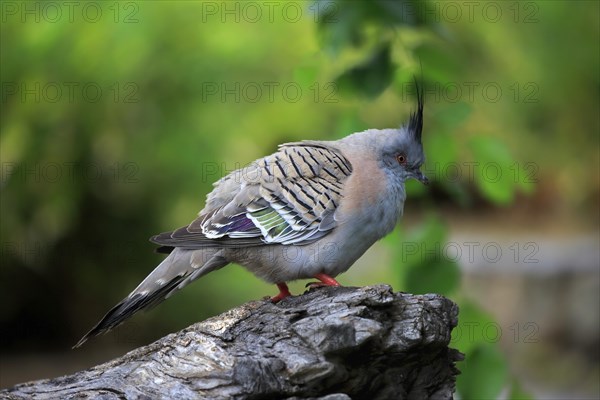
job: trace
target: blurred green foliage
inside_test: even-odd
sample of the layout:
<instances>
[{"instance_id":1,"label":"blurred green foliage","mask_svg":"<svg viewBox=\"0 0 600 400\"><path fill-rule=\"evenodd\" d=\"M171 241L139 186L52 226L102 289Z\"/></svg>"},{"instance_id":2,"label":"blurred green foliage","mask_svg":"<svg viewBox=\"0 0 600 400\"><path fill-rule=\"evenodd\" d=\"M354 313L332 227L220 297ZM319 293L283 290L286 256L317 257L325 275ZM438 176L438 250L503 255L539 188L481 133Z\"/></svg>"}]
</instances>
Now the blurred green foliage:
<instances>
[{"instance_id":1,"label":"blurred green foliage","mask_svg":"<svg viewBox=\"0 0 600 400\"><path fill-rule=\"evenodd\" d=\"M392 249L393 263L399 276L400 287L410 293L422 294L434 292L448 296L459 304L459 324L453 331L451 345L465 354L465 360L458 365L461 372L457 380L457 389L463 399L487 399L497 398L502 390L508 385L509 378L507 361L497 345L498 337L494 320L473 301L459 291L460 273L458 264L445 253L445 245L448 240L447 229L439 216L431 215L422 225L412 230L400 229L385 239Z\"/></svg>"},{"instance_id":2,"label":"blurred green foliage","mask_svg":"<svg viewBox=\"0 0 600 400\"><path fill-rule=\"evenodd\" d=\"M326 38L325 48L334 49L338 54L344 43L351 48L363 47L369 55L367 61L354 65L336 80L342 89L351 88L354 92L369 98L377 97L389 84L391 71L401 71L405 60L394 61L390 54L393 47L406 46L407 40L401 36L389 41L398 26L418 26L440 36L421 35L422 41L412 48L413 56L426 66L425 79L451 88L469 73L485 66L485 57L495 55L496 49L486 49L483 43L476 45L481 55L480 61L469 56L474 43L460 42L430 21L418 19L406 20L405 15L418 15L425 9L424 15L432 11L439 2L423 3L404 1L395 2L375 1L368 6L357 2L344 3L344 8L353 9L343 14L353 16L344 21L351 26L344 29L321 24L322 37ZM471 106L461 100L439 108L433 126L424 140L428 158L441 166L458 165L466 158L482 165L494 166L457 183L438 178L436 183L459 205L467 206L471 203L465 183L472 183L481 197L496 205L507 206L513 203L518 193L531 194L537 181L526 168L533 165L522 162L511 153L506 139L487 134L467 137L461 152L456 136L461 128L473 119ZM493 319L465 296L458 298L461 309L459 327L454 331L453 342L466 356L458 381L458 393L464 399L497 398L507 385L512 387L511 398L529 398L516 381L510 385L507 362L496 343L484 334L481 327L493 326ZM458 265L443 254L442 249L447 240L447 232L439 217L431 216L418 228L397 236L392 235L385 240L392 247L394 265L398 266L400 287L411 293L423 293L434 292L446 295L456 295L459 288L460 274ZM538 89L537 83L516 81L507 87L513 90L513 113L518 114L523 111L514 109L522 101L524 107L533 102ZM377 36L382 39L374 46L367 38L367 24L378 18ZM496 105L502 85L491 79L495 93L481 92L488 102ZM409 194L425 196L423 186L408 184ZM493 115L486 115L495 121L491 124L479 123L485 128L504 125ZM590 70L598 71L598 54L587 59L592 63ZM473 71L462 60L468 60L482 63ZM403 89L407 74L399 73L397 81ZM590 121L590 132L598 132L598 124ZM391 4L403 9L402 13L394 15ZM539 10L539 4L529 3L525 8ZM504 3L504 13L516 5ZM597 104L598 97L590 94L589 100ZM530 88L526 93L519 93L523 88ZM595 27L597 33L599 23L596 18ZM593 84L598 87L598 75ZM440 37L444 39L445 45L440 44ZM520 126L518 130L525 131L526 127ZM480 82L471 82L472 88ZM597 148L592 155L597 158ZM531 22L539 22L535 16ZM519 15L515 12L515 23Z\"/></svg>"},{"instance_id":3,"label":"blurred green foliage","mask_svg":"<svg viewBox=\"0 0 600 400\"><path fill-rule=\"evenodd\" d=\"M439 257L442 252L441 245L445 244L447 239L447 230L437 217L432 215L413 231L401 233L397 232L391 235L386 239L393 249L394 259L399 261L397 271L399 275L400 287L411 293L437 293L445 295L451 295L455 293L460 281L460 272L457 264L445 257ZM394 243L400 243L400 246L393 246Z\"/></svg>"},{"instance_id":4,"label":"blurred green foliage","mask_svg":"<svg viewBox=\"0 0 600 400\"><path fill-rule=\"evenodd\" d=\"M427 160L424 170L434 182L429 189L410 181L407 208L414 212L442 207L448 212L476 212L482 201L486 206L509 207L524 194L550 192L559 207L579 207L585 217L598 202L598 170L582 160L598 165L599 97L598 2L492 2L502 16L497 19L483 13L484 3L469 14L465 4L456 1L462 16L455 19L444 2L382 1L276 2L272 14L265 3L255 2L260 18L243 2L149 2L95 3L102 15L93 19L80 8L55 20L41 2L4 2L18 9L3 7L0 43L2 94L0 157L2 163L0 225L2 251L0 319L3 325L3 351L44 350L70 345L113 304L131 290L161 259L146 240L150 235L188 223L203 204L204 196L219 177L273 150L279 143L304 139L335 139L369 127L394 127L405 121L414 104L413 75L424 82L426 93L424 144ZM161 306L161 312L145 314L112 337L117 344L146 341L249 299L272 293L272 289L240 268L228 268L208 276ZM433 247L443 244L449 235L439 213L430 213L419 227L399 230L384 240L391 255L389 279L395 279L401 289L415 293L438 292L455 298L461 306L460 323L488 323L493 319L459 291L459 266L439 255L423 259L421 251L411 255L404 243ZM503 354L484 337L460 336L452 343L467 355L458 384L462 398L492 398L509 385L515 397L528 398L509 374ZM476 169L467 177L468 165L498 164L502 175L496 180ZM458 166L459 176L454 176L447 166ZM24 3L34 11L23 14Z\"/></svg>"}]
</instances>

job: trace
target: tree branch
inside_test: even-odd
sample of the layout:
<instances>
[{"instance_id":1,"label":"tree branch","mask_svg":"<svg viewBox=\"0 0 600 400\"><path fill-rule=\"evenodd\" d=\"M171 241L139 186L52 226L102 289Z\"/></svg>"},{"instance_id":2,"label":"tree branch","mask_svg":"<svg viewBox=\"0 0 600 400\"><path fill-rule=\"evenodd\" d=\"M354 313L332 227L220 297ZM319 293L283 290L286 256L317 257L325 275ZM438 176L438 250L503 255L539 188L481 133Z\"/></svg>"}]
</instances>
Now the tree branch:
<instances>
[{"instance_id":1,"label":"tree branch","mask_svg":"<svg viewBox=\"0 0 600 400\"><path fill-rule=\"evenodd\" d=\"M462 355L449 347L451 329L457 325L458 307L449 300L439 295L415 295L393 292L387 284L361 288L343 287L318 288L300 296L288 298L275 305L268 301L253 301L175 333L109 362L68 376L26 383L1 391L0 395L13 399L99 398L106 399L168 398L253 399L359 399L452 398L457 370L454 362L462 359Z\"/></svg>"}]
</instances>

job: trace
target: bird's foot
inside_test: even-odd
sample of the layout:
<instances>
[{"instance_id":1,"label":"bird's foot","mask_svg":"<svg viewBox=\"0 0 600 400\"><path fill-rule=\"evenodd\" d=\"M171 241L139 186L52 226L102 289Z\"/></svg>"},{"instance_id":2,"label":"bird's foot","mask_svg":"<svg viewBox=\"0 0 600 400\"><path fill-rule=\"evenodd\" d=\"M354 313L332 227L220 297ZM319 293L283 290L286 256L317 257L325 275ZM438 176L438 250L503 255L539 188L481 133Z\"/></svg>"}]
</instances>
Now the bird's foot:
<instances>
[{"instance_id":1,"label":"bird's foot","mask_svg":"<svg viewBox=\"0 0 600 400\"><path fill-rule=\"evenodd\" d=\"M310 282L305 285L307 287L311 289L320 287L329 286L340 286L342 285L333 278L323 273L320 273L313 276L321 282Z\"/></svg>"},{"instance_id":2,"label":"bird's foot","mask_svg":"<svg viewBox=\"0 0 600 400\"><path fill-rule=\"evenodd\" d=\"M270 298L271 302L276 303L287 297L288 297L292 296L286 283L277 283L277 286L279 290L279 294L273 297Z\"/></svg>"}]
</instances>

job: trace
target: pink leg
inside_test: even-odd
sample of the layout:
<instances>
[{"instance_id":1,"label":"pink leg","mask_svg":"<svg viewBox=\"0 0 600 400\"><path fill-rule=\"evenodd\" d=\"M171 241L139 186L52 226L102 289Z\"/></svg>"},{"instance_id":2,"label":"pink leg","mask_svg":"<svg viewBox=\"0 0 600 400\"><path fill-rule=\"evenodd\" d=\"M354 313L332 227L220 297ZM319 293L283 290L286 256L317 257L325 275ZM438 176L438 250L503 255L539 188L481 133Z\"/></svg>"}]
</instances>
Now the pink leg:
<instances>
[{"instance_id":1,"label":"pink leg","mask_svg":"<svg viewBox=\"0 0 600 400\"><path fill-rule=\"evenodd\" d=\"M283 299L287 297L292 296L286 283L282 282L283 283L277 283L277 286L279 290L279 294L271 298L272 303L276 303Z\"/></svg>"},{"instance_id":2,"label":"pink leg","mask_svg":"<svg viewBox=\"0 0 600 400\"><path fill-rule=\"evenodd\" d=\"M315 278L322 282L325 286L342 286L335 279L323 273L315 274Z\"/></svg>"},{"instance_id":3,"label":"pink leg","mask_svg":"<svg viewBox=\"0 0 600 400\"><path fill-rule=\"evenodd\" d=\"M321 282L310 282L306 284L306 287L313 288L328 286L341 286L341 284L331 277L330 276L323 273L320 273L313 276Z\"/></svg>"}]
</instances>

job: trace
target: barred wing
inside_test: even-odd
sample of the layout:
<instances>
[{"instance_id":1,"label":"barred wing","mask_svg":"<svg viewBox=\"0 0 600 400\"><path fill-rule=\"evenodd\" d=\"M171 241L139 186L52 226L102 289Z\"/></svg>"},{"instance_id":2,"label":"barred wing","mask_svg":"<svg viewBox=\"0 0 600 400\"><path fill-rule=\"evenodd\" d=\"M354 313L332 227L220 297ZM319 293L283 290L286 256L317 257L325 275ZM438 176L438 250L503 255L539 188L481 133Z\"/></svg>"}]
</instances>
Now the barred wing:
<instances>
[{"instance_id":1,"label":"barred wing","mask_svg":"<svg viewBox=\"0 0 600 400\"><path fill-rule=\"evenodd\" d=\"M215 188L208 196L206 207L191 224L180 229L155 236L150 240L167 248L180 247L191 249L216 246L231 247L270 244L293 244L302 245L311 243L329 233L336 225L334 215L342 196L344 182L352 172L352 165L337 149L323 142L300 142L282 145L278 152L256 161L248 167L233 172L216 183Z\"/></svg>"}]
</instances>

